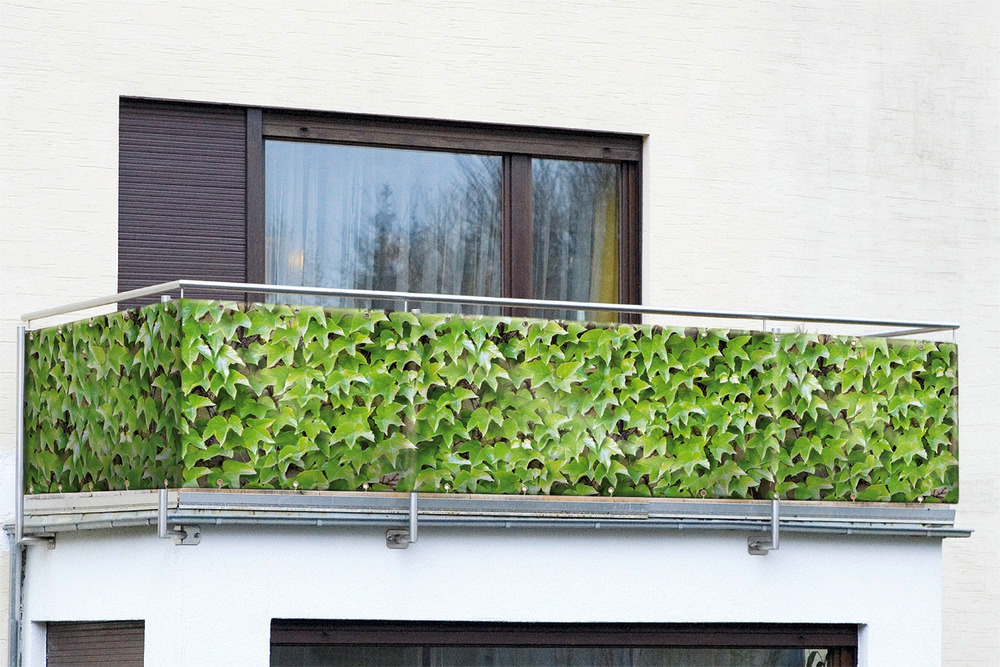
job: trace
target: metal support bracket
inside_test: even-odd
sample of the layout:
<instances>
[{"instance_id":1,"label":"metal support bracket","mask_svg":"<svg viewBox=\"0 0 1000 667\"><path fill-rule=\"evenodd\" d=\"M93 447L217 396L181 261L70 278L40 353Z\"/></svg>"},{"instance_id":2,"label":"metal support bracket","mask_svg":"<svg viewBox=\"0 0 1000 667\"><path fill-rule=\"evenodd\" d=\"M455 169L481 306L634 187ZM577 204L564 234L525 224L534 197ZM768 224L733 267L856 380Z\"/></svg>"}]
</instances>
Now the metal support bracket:
<instances>
[{"instance_id":1,"label":"metal support bracket","mask_svg":"<svg viewBox=\"0 0 1000 667\"><path fill-rule=\"evenodd\" d=\"M158 495L157 530L159 538L173 538L176 545L196 545L200 543L200 525L169 525L168 518L168 489L160 489Z\"/></svg>"},{"instance_id":2,"label":"metal support bracket","mask_svg":"<svg viewBox=\"0 0 1000 667\"><path fill-rule=\"evenodd\" d=\"M39 546L44 545L50 550L55 549L56 543L56 534L46 533L48 534L44 534L29 536L25 536L20 539L20 544L26 546Z\"/></svg>"},{"instance_id":3,"label":"metal support bracket","mask_svg":"<svg viewBox=\"0 0 1000 667\"><path fill-rule=\"evenodd\" d=\"M201 537L200 526L196 525L174 525L170 527L175 545L199 545Z\"/></svg>"},{"instance_id":4,"label":"metal support bracket","mask_svg":"<svg viewBox=\"0 0 1000 667\"><path fill-rule=\"evenodd\" d=\"M776 496L772 501L771 506L771 514L770 533L769 537L752 536L748 537L747 544L748 553L751 555L765 555L770 551L779 549L779 509L780 501Z\"/></svg>"},{"instance_id":5,"label":"metal support bracket","mask_svg":"<svg viewBox=\"0 0 1000 667\"><path fill-rule=\"evenodd\" d=\"M418 498L417 493L411 492L409 498L410 502L409 507L409 527L404 529L394 528L386 531L386 546L391 549L406 549L412 543L416 543L418 534Z\"/></svg>"}]
</instances>

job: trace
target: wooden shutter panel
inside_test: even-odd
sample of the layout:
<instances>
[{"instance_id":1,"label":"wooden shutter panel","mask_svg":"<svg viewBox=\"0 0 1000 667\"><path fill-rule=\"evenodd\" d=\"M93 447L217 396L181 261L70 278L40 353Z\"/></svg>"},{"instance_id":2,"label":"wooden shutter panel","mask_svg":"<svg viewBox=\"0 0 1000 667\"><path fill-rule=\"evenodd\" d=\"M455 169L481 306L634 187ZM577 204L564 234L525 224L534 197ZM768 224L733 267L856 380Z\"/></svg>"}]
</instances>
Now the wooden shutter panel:
<instances>
[{"instance_id":1,"label":"wooden shutter panel","mask_svg":"<svg viewBox=\"0 0 1000 667\"><path fill-rule=\"evenodd\" d=\"M121 291L181 278L242 282L246 281L246 109L234 107L124 99L120 103L119 136L119 256L118 287Z\"/></svg>"},{"instance_id":2,"label":"wooden shutter panel","mask_svg":"<svg viewBox=\"0 0 1000 667\"><path fill-rule=\"evenodd\" d=\"M76 666L141 667L143 663L144 641L144 621L125 621L121 622L55 622L47 624L46 641L46 667Z\"/></svg>"}]
</instances>

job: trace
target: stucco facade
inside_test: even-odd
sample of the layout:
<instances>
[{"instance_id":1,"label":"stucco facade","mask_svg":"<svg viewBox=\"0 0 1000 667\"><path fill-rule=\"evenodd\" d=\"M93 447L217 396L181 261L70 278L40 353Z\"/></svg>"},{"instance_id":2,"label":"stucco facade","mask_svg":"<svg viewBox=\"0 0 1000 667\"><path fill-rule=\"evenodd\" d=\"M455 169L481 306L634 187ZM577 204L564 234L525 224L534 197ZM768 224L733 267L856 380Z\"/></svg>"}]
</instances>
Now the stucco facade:
<instances>
[{"instance_id":1,"label":"stucco facade","mask_svg":"<svg viewBox=\"0 0 1000 667\"><path fill-rule=\"evenodd\" d=\"M0 4L0 193L2 200L0 351L0 520L10 522L13 506L15 327L24 311L117 291L118 100L128 96L645 134L642 173L643 303L667 306L955 321L960 323L961 498L957 524L976 531L971 539L945 541L942 560L918 547L909 552L916 586L941 587L940 615L933 606L907 626L912 634L941 634L920 645L932 665L939 647L946 665L993 664L1000 651L1000 489L996 473L1000 392L1000 68L1000 13L995 2L812 2L798 4L720 1L699 4L516 2L488 8L476 2L305 4L280 10L271 3L214 3L205 8L167 3ZM74 555L100 560L100 550L114 550L115 536L102 543L73 537L53 552L29 556L30 582L40 588L66 575L44 569ZM832 576L869 546L837 556L844 545L805 541ZM887 596L905 587L885 564L875 564L870 582L884 582ZM219 548L256 550L228 532L213 547L207 537L196 558ZM175 548L162 540L148 557L172 569ZM366 551L359 536L338 547L349 560ZM634 551L651 566L658 546L643 540ZM428 533L425 553L451 554L448 536L437 545ZM312 537L297 547L321 559L324 543ZM604 538L586 537L584 549L612 549ZM865 586L837 574L826 586ZM386 554L376 538L370 548L384 559L415 554ZM760 594L766 575L746 572ZM886 653L873 651L870 664L887 664ZM768 568L781 556L744 566ZM540 545L553 558L564 545ZM153 549L141 535L130 548ZM552 607L546 614L563 619L568 612ZM58 600L49 589L36 604ZM737 540L733 558L748 559ZM0 550L5 572L9 546Z\"/></svg>"}]
</instances>

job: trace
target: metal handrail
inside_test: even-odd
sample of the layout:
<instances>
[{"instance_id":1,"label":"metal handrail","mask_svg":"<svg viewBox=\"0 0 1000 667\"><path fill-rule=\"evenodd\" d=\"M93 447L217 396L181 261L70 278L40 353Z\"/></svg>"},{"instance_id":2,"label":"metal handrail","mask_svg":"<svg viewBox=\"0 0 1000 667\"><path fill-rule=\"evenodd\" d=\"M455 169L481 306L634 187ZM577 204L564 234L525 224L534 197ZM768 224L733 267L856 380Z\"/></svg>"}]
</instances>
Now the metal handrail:
<instances>
[{"instance_id":1,"label":"metal handrail","mask_svg":"<svg viewBox=\"0 0 1000 667\"><path fill-rule=\"evenodd\" d=\"M368 290L192 280L175 280L115 294L34 311L22 315L22 320L29 325L32 321L114 304L135 298L176 293L183 299L185 290L193 289L243 293L300 295L408 302L425 302L517 308L614 312L652 315L763 321L774 321L887 327L902 330L881 334L885 336L958 330L959 324L949 322L923 322L892 320L873 318L853 318L741 311L684 310L632 304L623 304L442 294Z\"/></svg>"}]
</instances>

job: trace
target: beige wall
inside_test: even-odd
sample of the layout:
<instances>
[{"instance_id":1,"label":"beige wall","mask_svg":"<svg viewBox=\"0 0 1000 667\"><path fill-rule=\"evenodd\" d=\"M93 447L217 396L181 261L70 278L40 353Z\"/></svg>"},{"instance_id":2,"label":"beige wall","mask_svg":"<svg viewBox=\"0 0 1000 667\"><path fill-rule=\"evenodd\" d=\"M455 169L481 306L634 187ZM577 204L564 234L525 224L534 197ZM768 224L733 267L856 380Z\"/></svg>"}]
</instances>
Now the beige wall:
<instances>
[{"instance_id":1,"label":"beige wall","mask_svg":"<svg viewBox=\"0 0 1000 667\"><path fill-rule=\"evenodd\" d=\"M648 135L644 168L644 302L693 308L770 310L960 322L962 526L975 529L974 538L945 543L943 655L950 665L991 664L1000 652L1000 488L996 475L1000 423L1000 221L998 209L1000 15L996 1L857 2L712 0L692 5L663 2L431 2L315 2L279 11L275 2L139 3L130 1L21 3L0 1L0 291L0 518L9 521L12 507L14 325L20 312L113 291L116 283L117 105L123 95L631 132Z\"/></svg>"}]
</instances>

